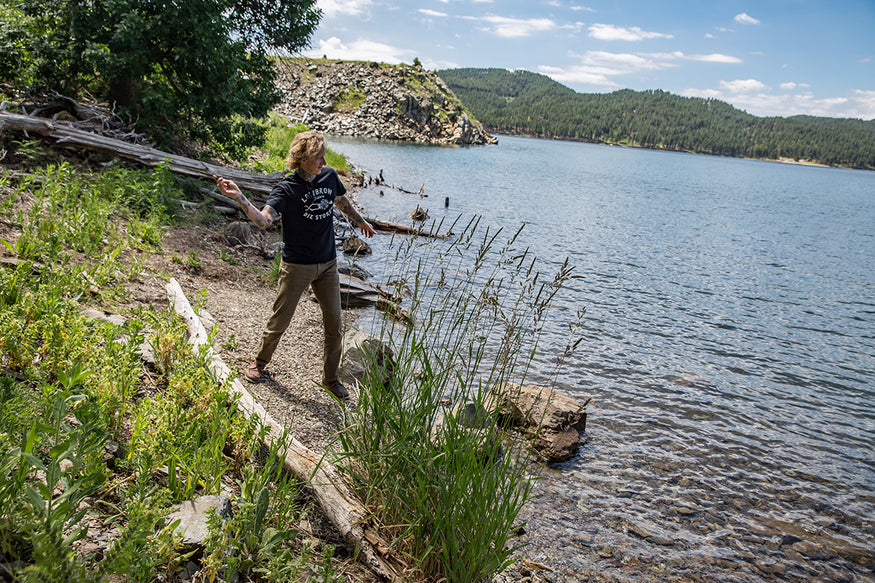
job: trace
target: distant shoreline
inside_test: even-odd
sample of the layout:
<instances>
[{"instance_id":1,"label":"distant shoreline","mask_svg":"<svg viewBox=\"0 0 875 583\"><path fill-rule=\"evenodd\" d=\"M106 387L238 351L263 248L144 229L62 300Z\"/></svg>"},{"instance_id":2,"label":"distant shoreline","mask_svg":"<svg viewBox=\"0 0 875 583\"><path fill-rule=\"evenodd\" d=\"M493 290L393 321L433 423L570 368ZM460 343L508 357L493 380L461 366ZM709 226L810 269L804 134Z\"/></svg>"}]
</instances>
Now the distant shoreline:
<instances>
[{"instance_id":1,"label":"distant shoreline","mask_svg":"<svg viewBox=\"0 0 875 583\"><path fill-rule=\"evenodd\" d=\"M629 144L593 141L577 138L558 136L541 136L517 132L502 131L487 127L489 133L498 137L503 136L521 137L560 141L565 141L630 148L643 149L664 152L670 152L738 159L753 160L814 167L873 171L875 168L854 168L850 166L832 165L806 160L799 160L791 158L754 158L742 156L733 156L696 151L642 146L637 144Z\"/></svg>"}]
</instances>

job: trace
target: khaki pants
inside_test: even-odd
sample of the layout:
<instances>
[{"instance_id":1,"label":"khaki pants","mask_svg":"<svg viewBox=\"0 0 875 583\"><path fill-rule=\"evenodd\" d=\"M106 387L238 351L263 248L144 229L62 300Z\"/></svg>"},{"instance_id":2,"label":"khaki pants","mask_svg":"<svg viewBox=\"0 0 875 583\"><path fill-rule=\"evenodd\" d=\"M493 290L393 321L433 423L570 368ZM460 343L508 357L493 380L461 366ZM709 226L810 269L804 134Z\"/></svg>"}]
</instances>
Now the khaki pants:
<instances>
[{"instance_id":1,"label":"khaki pants","mask_svg":"<svg viewBox=\"0 0 875 583\"><path fill-rule=\"evenodd\" d=\"M273 307L273 312L265 328L256 357L256 364L263 369L270 361L281 337L288 327L294 314L299 301L308 286L312 288L321 308L324 328L323 372L322 382L327 384L338 380L338 372L342 349L342 330L341 303L338 273L335 259L330 262L310 265L281 262L277 294Z\"/></svg>"}]
</instances>

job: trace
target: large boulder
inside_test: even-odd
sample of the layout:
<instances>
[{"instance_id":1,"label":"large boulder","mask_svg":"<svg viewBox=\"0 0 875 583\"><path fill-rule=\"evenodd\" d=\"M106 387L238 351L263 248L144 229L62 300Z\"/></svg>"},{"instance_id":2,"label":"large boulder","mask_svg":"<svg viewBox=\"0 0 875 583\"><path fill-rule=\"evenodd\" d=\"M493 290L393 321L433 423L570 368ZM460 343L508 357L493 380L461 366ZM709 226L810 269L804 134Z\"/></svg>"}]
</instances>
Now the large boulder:
<instances>
[{"instance_id":1,"label":"large boulder","mask_svg":"<svg viewBox=\"0 0 875 583\"><path fill-rule=\"evenodd\" d=\"M508 382L495 386L491 391L487 406L529 438L536 452L552 463L566 460L573 456L580 444L586 425L586 402L583 406L566 393L550 388L533 385L523 385Z\"/></svg>"}]
</instances>

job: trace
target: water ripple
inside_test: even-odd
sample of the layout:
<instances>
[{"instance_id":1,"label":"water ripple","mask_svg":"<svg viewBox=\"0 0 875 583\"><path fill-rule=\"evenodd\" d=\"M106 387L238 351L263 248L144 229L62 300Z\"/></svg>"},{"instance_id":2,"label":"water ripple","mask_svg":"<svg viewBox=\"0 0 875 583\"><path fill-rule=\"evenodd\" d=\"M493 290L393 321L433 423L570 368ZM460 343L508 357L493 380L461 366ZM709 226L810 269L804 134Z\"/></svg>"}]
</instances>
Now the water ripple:
<instances>
[{"instance_id":1,"label":"water ripple","mask_svg":"<svg viewBox=\"0 0 875 583\"><path fill-rule=\"evenodd\" d=\"M590 397L587 443L569 463L544 468L523 518L530 523L526 554L554 569L555 581L823 581L870 581L875 562L875 279L875 174L503 137L496 148L446 150L342 144L354 163L399 184L425 184L432 201L452 197L454 213L481 213L489 224L528 223L519 240L554 269L568 256L582 278L557 296L553 314L561 319L587 306L580 348L560 374L559 385L581 398ZM422 200L391 192L382 197L363 192L360 199L375 215L400 220ZM543 347L554 354L568 343L566 321L544 330ZM532 379L552 383L554 367L549 356ZM508 178L538 175L537 191ZM381 265L364 265L379 276Z\"/></svg>"}]
</instances>

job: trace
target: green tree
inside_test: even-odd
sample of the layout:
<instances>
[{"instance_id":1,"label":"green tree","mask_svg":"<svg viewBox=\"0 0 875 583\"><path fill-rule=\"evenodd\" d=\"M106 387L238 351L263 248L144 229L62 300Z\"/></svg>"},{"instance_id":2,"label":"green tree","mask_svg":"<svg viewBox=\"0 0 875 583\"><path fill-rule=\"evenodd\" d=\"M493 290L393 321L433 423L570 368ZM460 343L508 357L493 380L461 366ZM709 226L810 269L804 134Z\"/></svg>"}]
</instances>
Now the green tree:
<instances>
[{"instance_id":1,"label":"green tree","mask_svg":"<svg viewBox=\"0 0 875 583\"><path fill-rule=\"evenodd\" d=\"M313 0L52 0L0 0L0 49L12 58L0 65L0 78L28 91L56 93L75 98L86 92L107 101L139 121L164 146L177 139L192 139L229 143L228 120L236 116L264 116L278 101L274 68L269 55L276 52L294 53L307 46L321 15Z\"/></svg>"}]
</instances>

